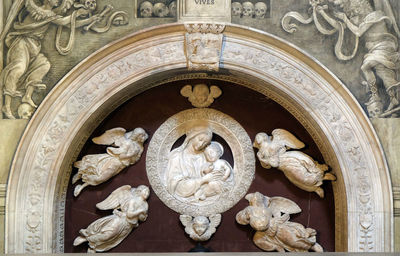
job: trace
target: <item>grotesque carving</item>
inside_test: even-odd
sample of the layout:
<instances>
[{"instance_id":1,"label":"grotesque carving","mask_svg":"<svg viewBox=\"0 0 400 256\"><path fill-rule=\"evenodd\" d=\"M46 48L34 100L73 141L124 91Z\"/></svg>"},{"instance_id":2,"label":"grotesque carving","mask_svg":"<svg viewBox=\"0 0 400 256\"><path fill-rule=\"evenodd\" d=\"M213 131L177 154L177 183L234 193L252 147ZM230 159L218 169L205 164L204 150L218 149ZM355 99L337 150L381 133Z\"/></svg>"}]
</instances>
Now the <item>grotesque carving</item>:
<instances>
[{"instance_id":1,"label":"grotesque carving","mask_svg":"<svg viewBox=\"0 0 400 256\"><path fill-rule=\"evenodd\" d=\"M257 2L255 5L255 17L259 19L261 19L265 18L266 13L268 8L266 4L267 3L261 2Z\"/></svg>"},{"instance_id":2,"label":"grotesque carving","mask_svg":"<svg viewBox=\"0 0 400 256\"><path fill-rule=\"evenodd\" d=\"M42 81L48 72L51 66L48 60L41 52L41 41L45 36L50 24L54 24L58 26L56 36L56 49L60 54L65 55L71 51L74 41L76 28L83 27L99 33L107 31L111 27L111 22L115 19L122 19L120 25L127 23L127 14L123 12L117 12L112 14L108 19L108 25L102 28L98 28L94 25L101 21L111 10L108 5L105 12L87 17L97 6L96 1L92 0L87 0L75 5L73 0L64 0L58 5L59 1L51 0L43 0L43 5L38 6L35 0L17 0L13 2L6 23L0 37L1 43L5 38L5 44L8 48L6 65L0 75L0 87L4 96L4 105L0 96L0 106L6 118L15 119L13 111L11 107L13 102L16 97L22 97L21 104L28 104L34 109L38 106L32 99L33 93L37 90L46 89L46 85ZM63 27L69 27L70 33L68 43L64 48L60 43L62 31ZM69 15L63 16L73 5L76 9ZM27 109L24 105L20 112ZM22 116L27 118L27 113Z\"/></svg>"},{"instance_id":3,"label":"grotesque carving","mask_svg":"<svg viewBox=\"0 0 400 256\"><path fill-rule=\"evenodd\" d=\"M242 225L250 225L256 232L253 238L253 242L261 249L267 251L272 251L285 252L285 250L292 252L306 252L310 250L318 252L323 252L323 248L316 242L316 230L310 228L306 228L301 224L289 221L290 215L301 212L301 210L297 204L290 200L282 197L267 197L258 192L247 194L245 198L249 201L249 206L236 215L236 221Z\"/></svg>"},{"instance_id":4,"label":"grotesque carving","mask_svg":"<svg viewBox=\"0 0 400 256\"><path fill-rule=\"evenodd\" d=\"M169 13L171 17L176 17L177 15L177 8L176 1L172 1L169 5L168 8L169 6Z\"/></svg>"},{"instance_id":5,"label":"grotesque carving","mask_svg":"<svg viewBox=\"0 0 400 256\"><path fill-rule=\"evenodd\" d=\"M292 17L304 24L310 24L313 20L319 32L328 35L332 35L338 32L338 40L335 47L335 53L338 59L345 61L352 60L358 51L359 43L359 39L365 35L365 47L368 51L364 58L361 68L363 74L366 81L360 83L368 88L370 95L368 102L366 104L370 116L380 116L383 112L382 103L382 97L379 93L376 76L378 76L382 81L389 99L389 103L386 108L385 113L400 111L398 90L400 83L397 78L397 71L400 66L400 56L398 52L398 37L400 37L400 32L388 0L373 0L373 7L368 0L329 0L334 6L333 11L321 0L309 0L313 11L313 16L305 20L298 12L289 12L282 20L282 26L288 32L293 33L296 29L297 25L288 23ZM345 55L342 51L346 28L355 36L354 43L354 48L351 55ZM332 27L327 29L319 22L318 17L321 17Z\"/></svg>"},{"instance_id":6,"label":"grotesque carving","mask_svg":"<svg viewBox=\"0 0 400 256\"><path fill-rule=\"evenodd\" d=\"M242 4L239 2L232 2L231 7L231 12L232 16L235 16L240 17L242 13Z\"/></svg>"},{"instance_id":7,"label":"grotesque carving","mask_svg":"<svg viewBox=\"0 0 400 256\"><path fill-rule=\"evenodd\" d=\"M223 35L221 34L225 27L224 25L220 24L184 24L188 32L185 37L186 45L186 51L188 66L188 70L199 70L218 71L222 44Z\"/></svg>"},{"instance_id":8,"label":"grotesque carving","mask_svg":"<svg viewBox=\"0 0 400 256\"><path fill-rule=\"evenodd\" d=\"M192 239L196 241L205 241L209 240L212 235L216 232L216 227L220 224L221 220L221 214L216 214L209 217L199 216L194 217L187 215L180 215L180 219L181 223L185 226L185 231L190 237Z\"/></svg>"},{"instance_id":9,"label":"grotesque carving","mask_svg":"<svg viewBox=\"0 0 400 256\"><path fill-rule=\"evenodd\" d=\"M148 18L146 17L151 17L153 13L153 5L152 3L148 1L145 1L141 3L140 8L140 16L143 17Z\"/></svg>"},{"instance_id":10,"label":"grotesque carving","mask_svg":"<svg viewBox=\"0 0 400 256\"><path fill-rule=\"evenodd\" d=\"M153 12L155 16L163 18L161 17L167 17L169 14L169 8L163 3L157 3L155 4L154 5Z\"/></svg>"},{"instance_id":11,"label":"grotesque carving","mask_svg":"<svg viewBox=\"0 0 400 256\"><path fill-rule=\"evenodd\" d=\"M211 86L209 90L208 86L205 84L198 84L194 86L193 91L191 85L187 85L182 88L180 92L182 96L187 97L194 107L202 108L207 107L209 107L214 101L214 99L219 97L222 93L220 89L216 86Z\"/></svg>"},{"instance_id":12,"label":"grotesque carving","mask_svg":"<svg viewBox=\"0 0 400 256\"><path fill-rule=\"evenodd\" d=\"M250 2L245 2L241 5L243 6L242 14L243 12L243 17L253 17L254 13L254 4Z\"/></svg>"},{"instance_id":13,"label":"grotesque carving","mask_svg":"<svg viewBox=\"0 0 400 256\"><path fill-rule=\"evenodd\" d=\"M90 224L86 229L79 230L80 236L76 237L73 243L74 247L85 242L89 243L88 252L102 252L112 249L124 240L130 233L133 229L139 226L139 221L146 221L148 214L148 204L146 200L149 196L150 191L147 186L141 185L136 188L133 188L128 185L120 187L112 192L105 200L97 204L96 207L101 210L108 210L113 209L113 214L99 219Z\"/></svg>"},{"instance_id":14,"label":"grotesque carving","mask_svg":"<svg viewBox=\"0 0 400 256\"><path fill-rule=\"evenodd\" d=\"M186 134L186 138L181 146L171 151L169 157L168 168L166 174L167 188L170 193L180 198L192 198L203 201L208 197L218 195L228 190L233 184L233 177L232 168L229 163L219 158L223 155L223 148L219 143L211 141L212 137L212 132L209 127L203 126L194 126Z\"/></svg>"},{"instance_id":15,"label":"grotesque carving","mask_svg":"<svg viewBox=\"0 0 400 256\"><path fill-rule=\"evenodd\" d=\"M309 192L316 192L322 199L324 196L324 192L322 188L320 188L323 180L335 180L336 178L332 173L324 173L328 170L328 166L324 164L320 164L304 153L299 151L287 151L287 149L302 149L305 145L289 132L282 129L274 129L271 136L269 136L265 133L258 133L255 138L254 147L259 149L257 156L263 167L267 169L273 167L283 171L285 175L293 184L302 189Z\"/></svg>"},{"instance_id":16,"label":"grotesque carving","mask_svg":"<svg viewBox=\"0 0 400 256\"><path fill-rule=\"evenodd\" d=\"M75 184L80 178L84 183L75 187L74 192L74 196L78 196L82 190L84 188L89 185L94 186L98 185L106 181L120 172L127 166L135 164L140 158L143 151L143 143L148 137L147 133L141 128L137 128L130 132L126 132L126 130L122 128L113 128L115 129L108 130L102 135L99 137L93 138L93 142L100 145L111 145L111 147L107 147L107 153L102 154L86 155L81 160L74 163L74 167L79 168L78 173L73 176L72 183Z\"/></svg>"}]
</instances>

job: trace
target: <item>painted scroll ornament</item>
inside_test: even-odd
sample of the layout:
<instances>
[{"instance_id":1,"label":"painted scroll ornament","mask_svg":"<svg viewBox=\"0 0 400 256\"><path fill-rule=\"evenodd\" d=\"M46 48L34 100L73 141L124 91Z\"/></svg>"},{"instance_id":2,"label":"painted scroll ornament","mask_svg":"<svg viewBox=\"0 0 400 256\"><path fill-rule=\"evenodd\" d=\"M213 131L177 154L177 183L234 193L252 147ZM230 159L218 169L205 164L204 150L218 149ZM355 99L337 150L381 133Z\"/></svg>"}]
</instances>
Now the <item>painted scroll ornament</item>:
<instances>
[{"instance_id":1,"label":"painted scroll ornament","mask_svg":"<svg viewBox=\"0 0 400 256\"><path fill-rule=\"evenodd\" d=\"M108 130L102 135L92 139L95 144L104 145L111 145L106 149L106 153L88 155L84 156L81 160L74 163L74 167L79 169L77 173L73 176L72 184L74 184L81 179L85 183L76 185L74 192L75 197L81 193L82 189L89 185L94 186L98 185L108 180L119 173L125 168L136 163L140 158L143 151L143 143L148 137L147 133L141 128L137 128L130 132L126 132L125 128L114 128L109 130Z\"/></svg>"},{"instance_id":2,"label":"painted scroll ornament","mask_svg":"<svg viewBox=\"0 0 400 256\"><path fill-rule=\"evenodd\" d=\"M244 129L231 117L212 109L203 108L201 109L192 109L183 111L171 117L158 128L151 141L147 152L146 165L147 174L151 185L156 194L169 208L183 215L196 216L210 216L224 212L233 206L244 196L254 177L255 167L255 159L250 139ZM233 166L222 157L225 149L220 143L214 140L215 134L223 138L227 143L232 152L234 161ZM180 137L184 137L183 143L172 147Z\"/></svg>"},{"instance_id":3,"label":"painted scroll ornament","mask_svg":"<svg viewBox=\"0 0 400 256\"><path fill-rule=\"evenodd\" d=\"M258 149L257 156L261 164L264 168L269 169L273 167L281 170L290 181L299 188L309 192L316 192L322 199L324 196L324 192L321 187L323 180L336 180L336 177L332 173L328 173L328 166L324 164L320 164L304 153L299 151L288 151L288 149L300 149L304 147L304 143L299 140L291 133L283 129L276 129L272 131L272 136L268 136L267 134L262 132L257 134L254 143L254 147Z\"/></svg>"},{"instance_id":4,"label":"painted scroll ornament","mask_svg":"<svg viewBox=\"0 0 400 256\"><path fill-rule=\"evenodd\" d=\"M267 251L272 251L285 252L285 250L291 252L307 252L310 250L318 252L323 252L323 247L316 242L316 230L310 228L306 228L301 224L289 221L291 214L299 213L302 211L297 204L290 200L282 197L268 197L258 192L246 195L246 200L250 201L248 206L236 215L236 221L242 225L250 225L256 232L253 237L253 241L258 248Z\"/></svg>"},{"instance_id":5,"label":"painted scroll ornament","mask_svg":"<svg viewBox=\"0 0 400 256\"><path fill-rule=\"evenodd\" d=\"M108 210L113 209L113 214L99 219L91 223L86 229L79 230L80 236L76 237L73 243L74 247L87 242L89 243L88 253L100 252L107 251L115 247L123 241L131 232L135 228L139 226L139 222L142 222L146 220L148 215L148 205L147 200L151 191L147 186L141 185L136 188L133 188L129 185L124 185L115 190L104 200L96 205L97 208L101 210Z\"/></svg>"}]
</instances>

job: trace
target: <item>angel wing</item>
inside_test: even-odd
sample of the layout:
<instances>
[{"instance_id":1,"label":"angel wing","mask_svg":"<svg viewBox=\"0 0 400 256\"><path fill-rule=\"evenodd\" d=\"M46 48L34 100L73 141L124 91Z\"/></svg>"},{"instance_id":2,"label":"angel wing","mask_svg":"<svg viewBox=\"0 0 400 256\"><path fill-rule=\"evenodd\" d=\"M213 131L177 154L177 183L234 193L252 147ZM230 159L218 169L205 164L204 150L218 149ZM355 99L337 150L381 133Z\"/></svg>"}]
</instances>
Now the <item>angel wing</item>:
<instances>
[{"instance_id":1,"label":"angel wing","mask_svg":"<svg viewBox=\"0 0 400 256\"><path fill-rule=\"evenodd\" d=\"M216 214L209 216L210 224L209 230L210 228L213 234L214 233L216 229L216 228L221 222L221 218L222 218L221 214Z\"/></svg>"},{"instance_id":2,"label":"angel wing","mask_svg":"<svg viewBox=\"0 0 400 256\"><path fill-rule=\"evenodd\" d=\"M95 144L104 145L110 145L114 143L119 138L123 137L125 134L126 130L123 128L118 127L120 128L115 128L108 130L102 135L98 137L93 138L92 140Z\"/></svg>"},{"instance_id":3,"label":"angel wing","mask_svg":"<svg viewBox=\"0 0 400 256\"><path fill-rule=\"evenodd\" d=\"M222 93L221 89L218 87L213 85L213 86L210 87L210 94L211 94L213 98L215 98L219 97Z\"/></svg>"},{"instance_id":4,"label":"angel wing","mask_svg":"<svg viewBox=\"0 0 400 256\"><path fill-rule=\"evenodd\" d=\"M192 223L193 217L188 215L180 215L179 218L181 222L184 226L185 227L185 231L187 234L191 234L194 233L190 231L192 231Z\"/></svg>"},{"instance_id":5,"label":"angel wing","mask_svg":"<svg viewBox=\"0 0 400 256\"><path fill-rule=\"evenodd\" d=\"M220 224L221 220L221 214L215 214L208 217L209 221L210 219L210 223L209 227L205 233L201 236L204 240L205 241L209 239L216 231L216 227Z\"/></svg>"},{"instance_id":6,"label":"angel wing","mask_svg":"<svg viewBox=\"0 0 400 256\"><path fill-rule=\"evenodd\" d=\"M129 185L125 185L123 186L122 186L113 191L106 199L101 202L96 204L96 207L101 210L104 210L115 209L119 207L122 198L126 197L126 195L131 194L131 186Z\"/></svg>"},{"instance_id":7,"label":"angel wing","mask_svg":"<svg viewBox=\"0 0 400 256\"><path fill-rule=\"evenodd\" d=\"M274 217L280 217L281 213L292 214L300 213L301 212L301 208L294 202L293 201L286 198L280 197L270 197L269 200L269 206L268 206L271 210Z\"/></svg>"},{"instance_id":8,"label":"angel wing","mask_svg":"<svg viewBox=\"0 0 400 256\"><path fill-rule=\"evenodd\" d=\"M14 21L18 15L18 13L22 10L23 6L24 8L25 0L14 0L12 5L10 9L4 26L2 31L0 35L0 42L2 42L9 31Z\"/></svg>"},{"instance_id":9,"label":"angel wing","mask_svg":"<svg viewBox=\"0 0 400 256\"><path fill-rule=\"evenodd\" d=\"M183 87L180 92L182 96L186 97L190 97L188 96L192 95L193 91L192 93L192 87L191 85L187 85Z\"/></svg>"},{"instance_id":10,"label":"angel wing","mask_svg":"<svg viewBox=\"0 0 400 256\"><path fill-rule=\"evenodd\" d=\"M222 216L220 215L222 214L213 214L215 215L211 215L209 218L211 226L210 224L210 226L215 227L216 227L220 224Z\"/></svg>"},{"instance_id":11,"label":"angel wing","mask_svg":"<svg viewBox=\"0 0 400 256\"><path fill-rule=\"evenodd\" d=\"M273 141L275 143L281 144L293 149L300 149L304 147L305 145L304 143L297 139L294 135L287 131L283 129L276 129L272 131Z\"/></svg>"},{"instance_id":12,"label":"angel wing","mask_svg":"<svg viewBox=\"0 0 400 256\"><path fill-rule=\"evenodd\" d=\"M397 37L400 37L400 31L398 26L392 9L390 4L388 0L374 0L375 11L376 10L380 10L384 12L389 18L392 23L393 28L396 33Z\"/></svg>"},{"instance_id":13,"label":"angel wing","mask_svg":"<svg viewBox=\"0 0 400 256\"><path fill-rule=\"evenodd\" d=\"M52 17L56 16L56 13L52 10L47 10L40 7L33 1L35 0L26 0L25 6L33 18L34 20L38 21Z\"/></svg>"},{"instance_id":14,"label":"angel wing","mask_svg":"<svg viewBox=\"0 0 400 256\"><path fill-rule=\"evenodd\" d=\"M67 12L72 6L74 4L74 0L64 0L58 7L54 9L54 12L57 13L62 13L62 14Z\"/></svg>"},{"instance_id":15,"label":"angel wing","mask_svg":"<svg viewBox=\"0 0 400 256\"><path fill-rule=\"evenodd\" d=\"M180 215L179 218L182 224L186 227L189 225L189 227L192 222L193 217L188 215Z\"/></svg>"}]
</instances>

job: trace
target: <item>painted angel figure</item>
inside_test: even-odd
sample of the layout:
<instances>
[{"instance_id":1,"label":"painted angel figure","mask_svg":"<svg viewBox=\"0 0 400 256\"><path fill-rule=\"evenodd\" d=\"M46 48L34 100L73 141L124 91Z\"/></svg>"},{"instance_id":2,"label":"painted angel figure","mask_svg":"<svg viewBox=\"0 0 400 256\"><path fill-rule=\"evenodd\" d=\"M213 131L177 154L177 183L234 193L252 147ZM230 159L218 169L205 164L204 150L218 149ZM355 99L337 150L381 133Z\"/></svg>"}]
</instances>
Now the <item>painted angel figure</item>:
<instances>
[{"instance_id":1,"label":"painted angel figure","mask_svg":"<svg viewBox=\"0 0 400 256\"><path fill-rule=\"evenodd\" d=\"M78 172L73 177L72 184L75 184L80 178L85 183L76 185L74 192L74 196L78 196L82 190L84 188L89 185L94 186L98 185L108 180L119 173L125 168L136 163L140 158L143 151L143 143L147 140L148 136L144 129L141 128L137 128L129 132L122 128L115 128L108 130L102 135L92 139L93 142L100 145L111 145L105 150L108 153L88 155L84 156L81 160L74 163L74 167L79 168Z\"/></svg>"},{"instance_id":2,"label":"painted angel figure","mask_svg":"<svg viewBox=\"0 0 400 256\"><path fill-rule=\"evenodd\" d=\"M121 243L130 233L135 228L139 226L139 222L142 222L146 220L148 215L148 204L146 200L148 199L150 192L149 188L147 186L141 185L136 188L133 188L129 185L124 185L115 190L104 200L96 205L97 208L101 210L108 210L113 209L113 214L99 219L91 223L86 229L82 229L79 231L80 235L74 239L73 245L76 246L88 241L89 246L88 252L101 252L109 250Z\"/></svg>"},{"instance_id":3,"label":"painted angel figure","mask_svg":"<svg viewBox=\"0 0 400 256\"><path fill-rule=\"evenodd\" d=\"M290 181L299 188L309 192L316 192L322 199L324 196L324 192L321 187L323 180L336 180L336 177L332 173L327 173L328 169L328 166L324 164L320 164L305 153L298 151L288 151L288 149L300 149L304 147L304 143L299 140L291 133L283 129L276 129L272 131L272 136L269 136L265 133L257 133L253 147L259 149L257 156L261 164L264 168L269 169L273 167L281 170Z\"/></svg>"},{"instance_id":4,"label":"painted angel figure","mask_svg":"<svg viewBox=\"0 0 400 256\"><path fill-rule=\"evenodd\" d=\"M313 7L313 17L307 20L302 19L293 12L286 14L282 21L282 25L286 31L291 32L295 31L295 24L288 24L288 18L292 17L305 24L309 24L313 21L320 32L327 35L331 35L338 32L339 36L335 48L335 53L338 58L345 61L350 60L356 55L359 45L359 39L363 36L365 43L365 47L368 51L364 58L361 68L365 81L361 83L366 86L370 92L370 97L366 104L368 112L371 117L382 117L390 115L400 110L399 103L400 98L398 90L400 83L397 78L397 73L400 66L400 54L398 51L398 40L400 33L392 9L388 0L373 0L373 6L369 0L329 0L335 8L330 11L327 4L326 6L321 0L310 0L310 3ZM342 46L345 39L345 32L346 28L355 36L353 53L348 56L342 53ZM379 95L377 81L377 77L381 78L389 100L389 102L384 112L383 95ZM318 20L320 16L333 27L330 29L324 28Z\"/></svg>"},{"instance_id":5,"label":"painted angel figure","mask_svg":"<svg viewBox=\"0 0 400 256\"><path fill-rule=\"evenodd\" d=\"M87 5L74 3L74 0L52 0L15 0L12 5L3 30L0 36L1 43L5 39L5 44L8 48L6 64L0 75L0 89L2 89L0 100L0 104L2 111L6 118L15 119L11 106L14 98L18 97L22 97L21 102L25 109L29 107L31 113L37 106L31 97L35 91L41 89L46 89L43 79L49 71L51 65L46 56L41 51L42 41L46 34L51 23L58 26L56 37L56 48L60 54L67 55L72 48L76 28L83 27L87 30L91 29L96 24L102 20L105 13L95 14L91 15L96 7L92 2ZM60 40L63 27L70 29L69 41L65 47L60 44ZM127 17L124 13L120 12L112 18L119 20ZM71 14L65 15L74 5L74 9ZM111 9L107 7L107 13ZM96 0L87 1L88 3ZM4 96L4 106L3 103L3 94ZM106 32L99 30L98 32Z\"/></svg>"},{"instance_id":6,"label":"painted angel figure","mask_svg":"<svg viewBox=\"0 0 400 256\"><path fill-rule=\"evenodd\" d=\"M267 251L274 251L283 252L287 251L294 252L307 252L310 250L318 252L323 252L323 247L316 242L316 231L311 228L306 228L301 224L289 221L290 214L300 213L302 211L297 204L290 200L282 197L268 197L258 192L248 194L245 198L249 201L249 206L239 212L236 216L236 221L242 225L250 225L256 232L253 238L253 242L261 249Z\"/></svg>"},{"instance_id":7,"label":"painted angel figure","mask_svg":"<svg viewBox=\"0 0 400 256\"><path fill-rule=\"evenodd\" d=\"M220 224L221 220L221 214L215 214L208 217L202 216L198 216L194 217L187 215L180 215L180 219L181 223L185 226L185 232L195 241L205 241L209 240L212 235L216 232L216 227Z\"/></svg>"}]
</instances>

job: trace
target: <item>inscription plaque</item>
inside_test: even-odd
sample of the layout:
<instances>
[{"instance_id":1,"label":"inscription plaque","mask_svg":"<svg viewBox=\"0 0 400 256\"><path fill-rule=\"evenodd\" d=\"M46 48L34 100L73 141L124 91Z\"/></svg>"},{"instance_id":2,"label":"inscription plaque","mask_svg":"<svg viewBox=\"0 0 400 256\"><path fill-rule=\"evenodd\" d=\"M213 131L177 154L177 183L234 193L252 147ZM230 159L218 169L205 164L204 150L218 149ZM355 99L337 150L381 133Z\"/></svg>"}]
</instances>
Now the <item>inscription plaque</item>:
<instances>
[{"instance_id":1,"label":"inscription plaque","mask_svg":"<svg viewBox=\"0 0 400 256\"><path fill-rule=\"evenodd\" d=\"M180 6L179 11L178 21L183 22L205 21L206 22L231 22L231 0L182 0L178 2Z\"/></svg>"}]
</instances>

